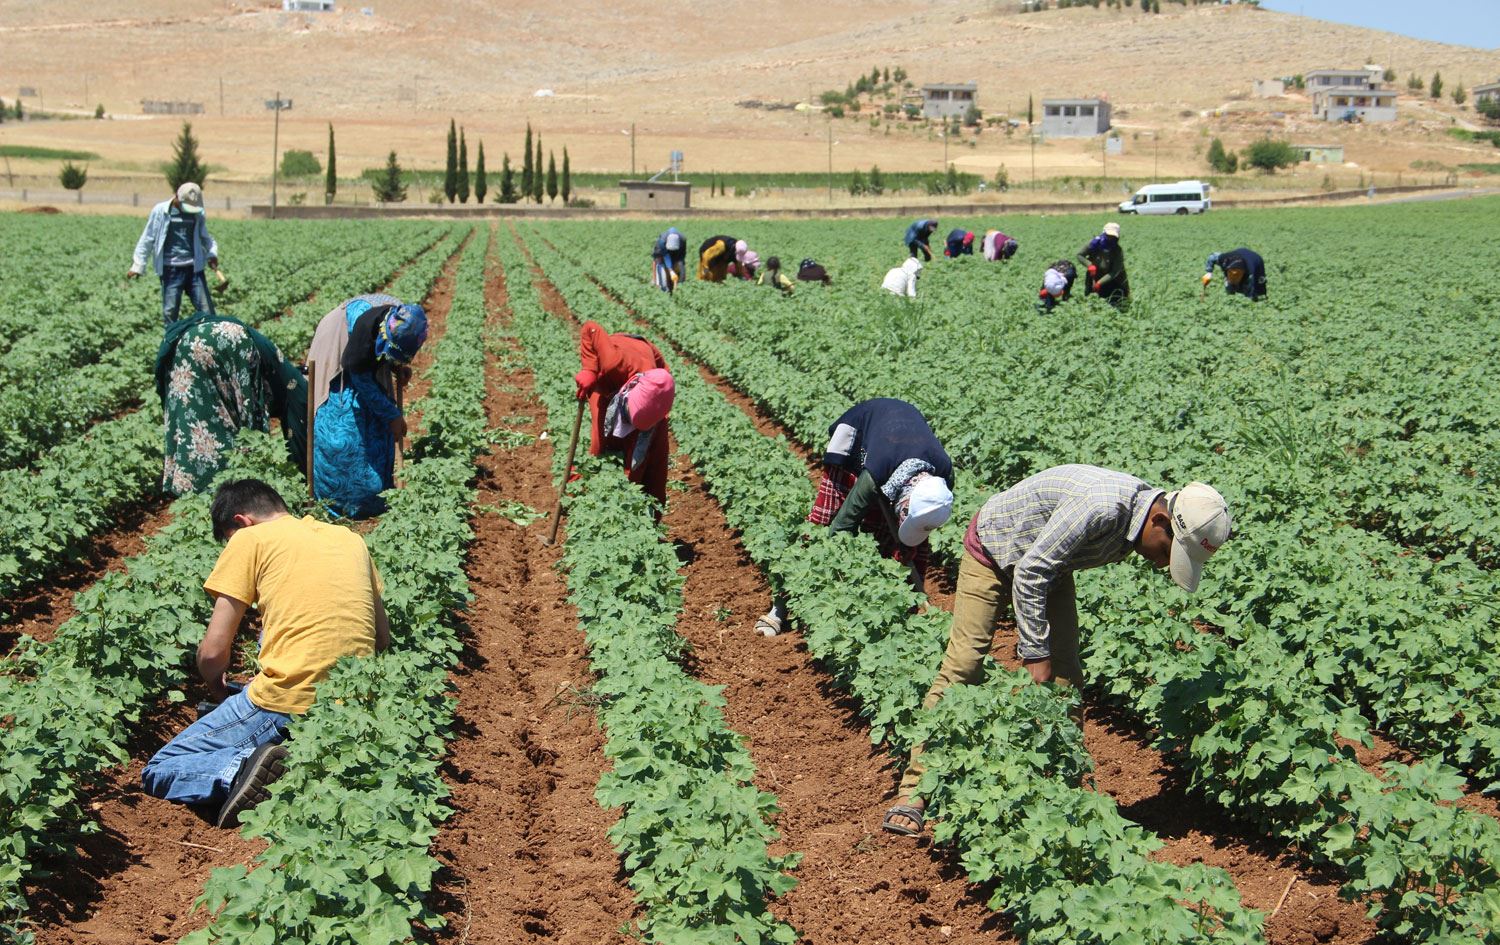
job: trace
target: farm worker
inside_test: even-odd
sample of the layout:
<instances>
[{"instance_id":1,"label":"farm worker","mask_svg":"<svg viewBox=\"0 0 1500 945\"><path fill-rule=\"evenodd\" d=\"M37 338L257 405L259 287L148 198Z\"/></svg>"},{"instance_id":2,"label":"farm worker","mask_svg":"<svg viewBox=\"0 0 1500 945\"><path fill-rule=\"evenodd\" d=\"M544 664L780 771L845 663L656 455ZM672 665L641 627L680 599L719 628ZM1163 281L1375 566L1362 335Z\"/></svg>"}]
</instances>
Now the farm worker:
<instances>
[{"instance_id":1,"label":"farm worker","mask_svg":"<svg viewBox=\"0 0 1500 945\"><path fill-rule=\"evenodd\" d=\"M728 272L743 280L751 280L755 279L760 263L759 254L753 250L748 250L731 265Z\"/></svg>"},{"instance_id":2,"label":"farm worker","mask_svg":"<svg viewBox=\"0 0 1500 945\"><path fill-rule=\"evenodd\" d=\"M780 290L785 294L789 295L793 293L795 288L794 282L782 273L779 257L774 256L767 259L765 268L757 278L757 285L768 285Z\"/></svg>"},{"instance_id":3,"label":"farm worker","mask_svg":"<svg viewBox=\"0 0 1500 945\"><path fill-rule=\"evenodd\" d=\"M974 232L959 229L952 230L946 240L945 255L949 257L955 257L963 255L973 255Z\"/></svg>"},{"instance_id":4,"label":"farm worker","mask_svg":"<svg viewBox=\"0 0 1500 945\"><path fill-rule=\"evenodd\" d=\"M685 276L686 243L684 236L673 226L659 236L652 250L653 283L661 290L670 293Z\"/></svg>"},{"instance_id":5,"label":"farm worker","mask_svg":"<svg viewBox=\"0 0 1500 945\"><path fill-rule=\"evenodd\" d=\"M636 335L607 333L597 322L589 321L581 327L579 342L581 368L575 376L578 399L587 399L591 414L590 455L600 456L607 452L622 452L625 470L630 481L640 484L646 493L665 506L669 458L669 433L667 417L675 397L675 383L658 348Z\"/></svg>"},{"instance_id":6,"label":"farm worker","mask_svg":"<svg viewBox=\"0 0 1500 945\"><path fill-rule=\"evenodd\" d=\"M882 282L882 288L894 295L915 298L917 279L923 268L922 262L914 257L906 259L899 267L889 269Z\"/></svg>"},{"instance_id":7,"label":"farm worker","mask_svg":"<svg viewBox=\"0 0 1500 945\"><path fill-rule=\"evenodd\" d=\"M731 236L714 236L706 240L700 245L697 278L702 281L723 282L728 273L729 267L738 254L749 250L744 241Z\"/></svg>"},{"instance_id":8,"label":"farm worker","mask_svg":"<svg viewBox=\"0 0 1500 945\"><path fill-rule=\"evenodd\" d=\"M805 258L800 262L797 274L797 280L805 282L818 282L824 285L831 285L831 279L825 267L810 258Z\"/></svg>"},{"instance_id":9,"label":"farm worker","mask_svg":"<svg viewBox=\"0 0 1500 945\"><path fill-rule=\"evenodd\" d=\"M1224 273L1226 294L1242 294L1254 301L1264 300L1267 295L1266 275L1263 260L1258 254L1245 247L1222 253L1213 253L1207 259L1202 281L1205 288L1210 283L1215 265L1219 266Z\"/></svg>"},{"instance_id":10,"label":"farm worker","mask_svg":"<svg viewBox=\"0 0 1500 945\"><path fill-rule=\"evenodd\" d=\"M830 426L822 476L807 521L836 533L854 533L862 527L876 537L881 553L911 567L912 585L920 591L931 551L929 535L948 520L952 512L953 469L951 460L921 412L912 404L892 398L878 398L855 404ZM756 631L768 637L780 634L787 616L785 604L779 600L755 624Z\"/></svg>"},{"instance_id":11,"label":"farm worker","mask_svg":"<svg viewBox=\"0 0 1500 945\"><path fill-rule=\"evenodd\" d=\"M950 685L979 683L997 624L1009 605L1018 631L1018 654L1034 682L1078 688L1082 681L1073 572L1119 562L1134 551L1157 568L1168 568L1172 580L1187 593L1196 592L1205 562L1231 536L1232 524L1224 498L1210 486L1195 481L1170 494L1128 474L1089 465L1064 465L1041 471L989 499L971 520L964 538L948 646L940 668L924 700L924 708L933 708ZM898 799L883 820L885 830L912 836L922 830L924 804L914 797L924 770L916 745L898 791Z\"/></svg>"},{"instance_id":12,"label":"farm worker","mask_svg":"<svg viewBox=\"0 0 1500 945\"><path fill-rule=\"evenodd\" d=\"M361 536L344 527L292 516L275 488L257 479L227 481L217 490L211 508L213 535L224 547L204 585L215 604L197 655L197 669L208 688L210 708L200 708L200 717L160 749L143 768L142 783L148 795L178 803L217 809L216 822L219 827L237 827L241 813L266 799L268 786L284 773L287 751L281 744L292 716L304 714L315 700L317 687L340 657L365 657L388 649L390 636L380 577ZM262 619L258 673L243 688L227 682L236 636L249 606L255 605Z\"/></svg>"},{"instance_id":13,"label":"farm worker","mask_svg":"<svg viewBox=\"0 0 1500 945\"><path fill-rule=\"evenodd\" d=\"M137 278L144 272L149 258L161 282L163 324L169 325L178 319L184 289L188 292L195 312L213 312L213 307L204 273L205 266L218 269L218 246L208 231L201 187L190 181L182 184L173 198L154 206L134 250L132 265L127 273L127 279Z\"/></svg>"},{"instance_id":14,"label":"farm worker","mask_svg":"<svg viewBox=\"0 0 1500 945\"><path fill-rule=\"evenodd\" d=\"M1059 260L1045 271L1043 284L1036 306L1038 313L1051 312L1060 301L1067 300L1070 296L1071 289L1076 279L1076 268L1069 260Z\"/></svg>"},{"instance_id":15,"label":"farm worker","mask_svg":"<svg viewBox=\"0 0 1500 945\"><path fill-rule=\"evenodd\" d=\"M913 258L921 257L927 261L931 261L932 257L929 241L939 222L935 219L923 219L915 221L907 228L904 238L904 244Z\"/></svg>"},{"instance_id":16,"label":"farm worker","mask_svg":"<svg viewBox=\"0 0 1500 945\"><path fill-rule=\"evenodd\" d=\"M1087 265L1086 294L1097 294L1116 308L1123 308L1128 302L1129 288L1122 248L1119 243L1120 228L1118 222L1106 223L1101 234L1091 239L1079 253L1077 257Z\"/></svg>"},{"instance_id":17,"label":"farm worker","mask_svg":"<svg viewBox=\"0 0 1500 945\"><path fill-rule=\"evenodd\" d=\"M268 417L276 417L287 440L289 460L300 469L305 459L307 387L305 376L268 338L230 316L201 313L168 325L155 362L155 385L165 414L165 456L162 490L173 496L204 489L226 465L240 429L268 430Z\"/></svg>"},{"instance_id":18,"label":"farm worker","mask_svg":"<svg viewBox=\"0 0 1500 945\"><path fill-rule=\"evenodd\" d=\"M317 367L312 394L314 413L314 494L337 513L357 519L381 513L386 505L379 493L394 487L395 446L408 432L399 392L411 377L410 363L427 338L428 325L424 309L388 295L374 294L350 298L322 318L307 354L306 362Z\"/></svg>"},{"instance_id":19,"label":"farm worker","mask_svg":"<svg viewBox=\"0 0 1500 945\"><path fill-rule=\"evenodd\" d=\"M1018 241L997 230L989 230L982 241L982 256L988 261L1008 261L1016 252L1018 248Z\"/></svg>"}]
</instances>

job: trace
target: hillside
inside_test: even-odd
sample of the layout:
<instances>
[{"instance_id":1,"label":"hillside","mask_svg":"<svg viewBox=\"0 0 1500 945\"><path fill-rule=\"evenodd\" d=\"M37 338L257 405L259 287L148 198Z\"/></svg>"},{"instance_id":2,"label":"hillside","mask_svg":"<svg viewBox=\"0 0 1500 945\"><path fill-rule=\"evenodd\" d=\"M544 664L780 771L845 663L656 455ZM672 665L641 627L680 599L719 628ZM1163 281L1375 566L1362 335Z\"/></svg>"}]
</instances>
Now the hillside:
<instances>
[{"instance_id":1,"label":"hillside","mask_svg":"<svg viewBox=\"0 0 1500 945\"><path fill-rule=\"evenodd\" d=\"M1395 173L1419 159L1474 160L1440 130L1458 111L1446 100L1436 109L1402 95L1403 119L1396 127L1336 129L1304 121L1305 99L1246 101L1251 79L1373 61L1427 77L1436 69L1468 86L1500 75L1497 54L1243 7L1165 7L1163 14L1085 9L1019 15L1008 0L935 0L919 7L884 0L807 3L772 0L747 9L674 0L586 0L566 6L540 0L512 0L503 15L482 0L376 0L370 16L352 3L331 14L286 14L268 4L210 0L149 0L145 3L0 0L0 89L36 86L47 107L90 109L97 103L128 120L0 125L0 141L84 147L124 170L159 160L177 126L175 118L139 119L141 98L203 101L208 112L197 120L209 160L235 174L264 175L269 156L265 100L278 90L296 103L282 122L282 145L323 151L329 120L339 129L342 168L375 165L392 146L421 167L440 162L441 128L452 115L495 150L516 150L527 119L541 129L548 148L568 144L575 168L618 170L628 166L630 150L621 130L637 124L639 165L655 170L673 147L686 151L689 168L823 170L830 159L821 116L737 107L749 98L793 104L880 66L904 66L914 82L976 80L985 113L1024 117L1027 96L1108 95L1117 123L1133 142L1119 168L1157 161L1191 170L1205 129L1237 144L1267 130L1283 130L1297 139L1350 140L1362 166ZM942 167L942 142L934 135L846 120L833 124L835 166ZM959 166L986 172L1004 161L1014 172L1030 158L1024 140L993 131L949 154ZM1099 173L1097 146L1058 143L1038 153L1045 173ZM1162 135L1160 158L1149 139Z\"/></svg>"}]
</instances>

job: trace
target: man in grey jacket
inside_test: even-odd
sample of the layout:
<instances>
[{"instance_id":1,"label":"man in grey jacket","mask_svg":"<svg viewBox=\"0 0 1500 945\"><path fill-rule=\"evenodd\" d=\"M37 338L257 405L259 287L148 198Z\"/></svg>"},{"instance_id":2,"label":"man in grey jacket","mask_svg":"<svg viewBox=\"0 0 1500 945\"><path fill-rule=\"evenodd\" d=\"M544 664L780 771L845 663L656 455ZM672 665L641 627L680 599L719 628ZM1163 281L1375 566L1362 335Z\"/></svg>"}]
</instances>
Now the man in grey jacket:
<instances>
[{"instance_id":1,"label":"man in grey jacket","mask_svg":"<svg viewBox=\"0 0 1500 945\"><path fill-rule=\"evenodd\" d=\"M135 247L132 265L126 278L136 278L144 272L148 259L152 260L162 286L162 310L164 327L178 320L183 291L188 290L195 312L213 312L213 307L204 273L205 267L218 269L217 243L207 230L201 186L192 182L185 182L178 189L173 199L156 204Z\"/></svg>"}]
</instances>

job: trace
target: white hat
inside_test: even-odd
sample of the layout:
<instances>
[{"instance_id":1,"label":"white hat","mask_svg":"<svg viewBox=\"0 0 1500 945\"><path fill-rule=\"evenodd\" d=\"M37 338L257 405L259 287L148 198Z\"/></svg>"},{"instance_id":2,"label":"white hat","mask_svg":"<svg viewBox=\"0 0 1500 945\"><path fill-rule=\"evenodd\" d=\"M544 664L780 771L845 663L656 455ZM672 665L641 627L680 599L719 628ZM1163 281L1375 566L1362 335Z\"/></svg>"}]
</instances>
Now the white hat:
<instances>
[{"instance_id":1,"label":"white hat","mask_svg":"<svg viewBox=\"0 0 1500 945\"><path fill-rule=\"evenodd\" d=\"M682 248L682 236L678 233L673 232L666 235L665 246L667 250L674 252Z\"/></svg>"},{"instance_id":2,"label":"white hat","mask_svg":"<svg viewBox=\"0 0 1500 945\"><path fill-rule=\"evenodd\" d=\"M902 263L901 269L910 274L914 274L922 271L924 267L920 260L914 257L910 257Z\"/></svg>"},{"instance_id":3,"label":"white hat","mask_svg":"<svg viewBox=\"0 0 1500 945\"><path fill-rule=\"evenodd\" d=\"M195 214L203 212L204 207L201 187L196 182L188 181L180 185L176 193L177 200L182 211Z\"/></svg>"},{"instance_id":4,"label":"white hat","mask_svg":"<svg viewBox=\"0 0 1500 945\"><path fill-rule=\"evenodd\" d=\"M926 475L912 487L907 506L907 514L898 527L898 539L902 544L912 547L919 545L935 530L948 521L952 514L953 496L943 479L935 475Z\"/></svg>"},{"instance_id":5,"label":"white hat","mask_svg":"<svg viewBox=\"0 0 1500 945\"><path fill-rule=\"evenodd\" d=\"M1168 494L1167 503L1174 534L1170 560L1170 574L1174 582L1185 591L1193 594L1197 589L1205 562L1232 534L1232 524L1227 505L1221 494L1206 484L1194 481L1182 489Z\"/></svg>"},{"instance_id":6,"label":"white hat","mask_svg":"<svg viewBox=\"0 0 1500 945\"><path fill-rule=\"evenodd\" d=\"M1118 238L1120 234L1120 227L1118 223L1113 221L1105 224L1103 228L1103 233L1106 235Z\"/></svg>"}]
</instances>

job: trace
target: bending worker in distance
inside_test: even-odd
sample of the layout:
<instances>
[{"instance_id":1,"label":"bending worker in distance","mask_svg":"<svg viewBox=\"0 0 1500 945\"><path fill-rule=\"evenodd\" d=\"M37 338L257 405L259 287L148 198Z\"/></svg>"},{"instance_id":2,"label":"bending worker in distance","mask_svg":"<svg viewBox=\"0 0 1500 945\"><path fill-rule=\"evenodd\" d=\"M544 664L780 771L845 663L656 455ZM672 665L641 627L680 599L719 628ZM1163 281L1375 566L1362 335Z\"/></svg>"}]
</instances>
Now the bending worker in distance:
<instances>
[{"instance_id":1,"label":"bending worker in distance","mask_svg":"<svg viewBox=\"0 0 1500 945\"><path fill-rule=\"evenodd\" d=\"M736 257L748 251L748 245L743 241L731 236L712 236L700 245L697 277L700 281L723 282L729 273L730 264L735 261Z\"/></svg>"},{"instance_id":2,"label":"bending worker in distance","mask_svg":"<svg viewBox=\"0 0 1500 945\"><path fill-rule=\"evenodd\" d=\"M1073 572L1121 561L1134 551L1157 568L1168 568L1172 580L1187 593L1196 592L1205 561L1231 536L1232 524L1224 498L1210 486L1195 482L1171 494L1124 473L1088 465L1064 465L1045 470L990 498L973 517L965 535L947 651L923 706L932 709L950 685L979 683L997 624L1009 604L1017 626L1019 655L1032 680L1077 688L1082 681ZM914 747L895 802L881 824L889 832L914 836L922 831L925 803L916 796L924 771L920 745ZM1082 721L1081 704L1075 707L1075 720Z\"/></svg>"},{"instance_id":3,"label":"bending worker in distance","mask_svg":"<svg viewBox=\"0 0 1500 945\"><path fill-rule=\"evenodd\" d=\"M1014 256L1018 248L1018 241L997 230L989 230L982 241L982 256L988 261L1007 261Z\"/></svg>"},{"instance_id":4,"label":"bending worker in distance","mask_svg":"<svg viewBox=\"0 0 1500 945\"><path fill-rule=\"evenodd\" d=\"M214 600L212 614L197 652L197 669L208 689L208 700L200 708L200 717L156 753L142 770L142 786L150 796L203 808L219 827L237 827L241 813L266 799L268 786L284 773L287 751L281 744L292 716L307 712L334 663L344 656L365 657L389 648L390 634L381 580L362 537L345 527L292 516L275 488L257 479L226 481L216 493L211 509L214 537L225 545L203 587ZM228 683L235 640L250 605L256 605L263 620L258 656L261 671L244 687Z\"/></svg>"},{"instance_id":5,"label":"bending worker in distance","mask_svg":"<svg viewBox=\"0 0 1500 945\"><path fill-rule=\"evenodd\" d=\"M671 227L659 236L652 250L652 272L653 284L660 290L671 293L685 276L686 240L675 227Z\"/></svg>"},{"instance_id":6,"label":"bending worker in distance","mask_svg":"<svg viewBox=\"0 0 1500 945\"><path fill-rule=\"evenodd\" d=\"M576 394L580 400L587 399L591 415L590 454L621 453L628 479L639 485L664 508L670 453L667 417L675 398L675 383L658 348L636 335L607 333L596 321L583 324L579 339L581 369L575 374Z\"/></svg>"},{"instance_id":7,"label":"bending worker in distance","mask_svg":"<svg viewBox=\"0 0 1500 945\"><path fill-rule=\"evenodd\" d=\"M900 266L889 269L882 282L882 288L893 295L900 297L915 298L918 278L923 268L922 261L913 257L909 257Z\"/></svg>"},{"instance_id":8,"label":"bending worker in distance","mask_svg":"<svg viewBox=\"0 0 1500 945\"><path fill-rule=\"evenodd\" d=\"M394 487L395 446L408 432L398 392L411 378L410 363L426 340L428 327L425 312L420 305L403 303L390 295L372 294L347 300L323 317L307 353L307 363L317 365L312 393L314 413L314 494L338 514L358 518L379 514L386 507L380 493Z\"/></svg>"},{"instance_id":9,"label":"bending worker in distance","mask_svg":"<svg viewBox=\"0 0 1500 945\"><path fill-rule=\"evenodd\" d=\"M973 246L975 236L974 232L956 229L951 231L947 237L945 247L945 255L949 257L956 257L964 255L972 256L974 251Z\"/></svg>"},{"instance_id":10,"label":"bending worker in distance","mask_svg":"<svg viewBox=\"0 0 1500 945\"><path fill-rule=\"evenodd\" d=\"M1096 294L1117 309L1123 309L1128 303L1130 292L1123 251L1119 241L1120 227L1116 221L1105 224L1101 233L1090 240L1078 254L1078 258L1085 263L1087 270L1085 295Z\"/></svg>"},{"instance_id":11,"label":"bending worker in distance","mask_svg":"<svg viewBox=\"0 0 1500 945\"><path fill-rule=\"evenodd\" d=\"M1267 283L1264 262L1257 253L1243 247L1226 252L1211 254L1207 259L1202 282L1205 289L1210 282L1215 264L1222 269L1225 280L1224 286L1227 294L1241 294L1256 302L1267 298Z\"/></svg>"},{"instance_id":12,"label":"bending worker in distance","mask_svg":"<svg viewBox=\"0 0 1500 945\"><path fill-rule=\"evenodd\" d=\"M907 228L904 238L904 244L912 258L920 258L926 261L931 261L933 257L929 242L938 225L938 219L923 219L915 221Z\"/></svg>"},{"instance_id":13,"label":"bending worker in distance","mask_svg":"<svg viewBox=\"0 0 1500 945\"><path fill-rule=\"evenodd\" d=\"M953 470L951 460L919 409L905 401L880 397L853 405L830 426L822 476L807 521L836 533L853 533L862 529L874 535L882 554L911 567L911 585L921 591L931 551L929 535L948 520L952 512ZM757 620L755 630L765 636L777 635L784 629L787 613L785 602L776 600L769 612Z\"/></svg>"}]
</instances>

